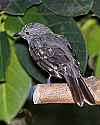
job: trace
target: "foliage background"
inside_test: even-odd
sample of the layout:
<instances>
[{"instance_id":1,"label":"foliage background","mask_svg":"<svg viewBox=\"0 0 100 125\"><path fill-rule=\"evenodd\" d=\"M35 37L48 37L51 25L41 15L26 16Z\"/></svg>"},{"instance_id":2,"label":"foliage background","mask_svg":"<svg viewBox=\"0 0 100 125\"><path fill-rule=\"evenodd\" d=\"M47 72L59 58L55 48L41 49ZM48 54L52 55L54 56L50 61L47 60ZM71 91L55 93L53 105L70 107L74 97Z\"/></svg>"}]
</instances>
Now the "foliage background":
<instances>
[{"instance_id":1,"label":"foliage background","mask_svg":"<svg viewBox=\"0 0 100 125\"><path fill-rule=\"evenodd\" d=\"M57 125L64 124L98 124L100 123L99 116L99 107L89 107L87 106L81 109L74 105L46 105L36 106L32 104L26 102L31 85L31 79L33 80L33 84L42 83L46 83L48 76L42 71L34 65L28 51L28 45L24 40L20 39L16 40L12 37L15 32L19 32L24 25L31 22L37 22L42 23L46 25L54 31L55 33L63 35L69 40L73 49L73 56L76 56L80 63L80 69L82 74L86 77L93 75L99 78L100 74L100 32L100 19L99 21L100 13L100 7L99 9L100 1L98 0L53 0L55 1L49 0L1 0L0 3L0 120L10 123L12 119L19 111L24 104L27 109L32 112L32 116L31 121L29 116L23 115L28 120L28 124L59 124Z\"/></svg>"}]
</instances>

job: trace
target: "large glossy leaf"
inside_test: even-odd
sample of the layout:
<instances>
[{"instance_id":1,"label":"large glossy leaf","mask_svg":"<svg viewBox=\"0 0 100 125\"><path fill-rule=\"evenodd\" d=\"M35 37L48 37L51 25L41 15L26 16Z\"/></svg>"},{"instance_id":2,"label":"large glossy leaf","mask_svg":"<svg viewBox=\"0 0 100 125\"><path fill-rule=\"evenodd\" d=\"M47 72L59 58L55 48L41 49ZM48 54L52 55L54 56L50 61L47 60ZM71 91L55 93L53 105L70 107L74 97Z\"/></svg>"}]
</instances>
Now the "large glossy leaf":
<instances>
[{"instance_id":1,"label":"large glossy leaf","mask_svg":"<svg viewBox=\"0 0 100 125\"><path fill-rule=\"evenodd\" d=\"M13 34L20 31L23 25L24 26L26 24L34 21L35 22L46 23L47 24L45 19L44 18L41 14L42 13L39 13L37 8L35 7L31 8L30 7L29 11L26 12L25 16L21 17L17 16L18 17L12 16L8 16L5 22L5 28L10 35L14 35Z\"/></svg>"},{"instance_id":2,"label":"large glossy leaf","mask_svg":"<svg viewBox=\"0 0 100 125\"><path fill-rule=\"evenodd\" d=\"M9 45L7 37L7 34L4 32L0 32L0 82L4 82L6 79L6 72L10 57L10 52Z\"/></svg>"},{"instance_id":3,"label":"large glossy leaf","mask_svg":"<svg viewBox=\"0 0 100 125\"><path fill-rule=\"evenodd\" d=\"M100 18L100 0L94 0L93 9L93 11L96 15L97 16Z\"/></svg>"},{"instance_id":4,"label":"large glossy leaf","mask_svg":"<svg viewBox=\"0 0 100 125\"><path fill-rule=\"evenodd\" d=\"M31 56L30 55L29 51L28 46L27 47L24 43L23 45L20 41L20 43L16 43L15 45L16 49L16 52L20 62L24 68L25 70L26 68L26 70L29 74L32 78L33 77L34 82L36 80L42 83L46 83L47 81L47 77L46 77L44 72L43 74L43 70L42 72L39 67L38 68L36 64L34 64L34 63Z\"/></svg>"},{"instance_id":5,"label":"large glossy leaf","mask_svg":"<svg viewBox=\"0 0 100 125\"><path fill-rule=\"evenodd\" d=\"M96 73L95 71L96 76L100 76L100 66L99 68L100 64L100 56L99 58L100 54L100 26L96 20L92 19L89 20L83 25L82 30L85 36L87 43L88 53L89 51L89 56L94 56L94 55L98 56L96 68Z\"/></svg>"},{"instance_id":6,"label":"large glossy leaf","mask_svg":"<svg viewBox=\"0 0 100 125\"><path fill-rule=\"evenodd\" d=\"M96 74L95 72L96 76L100 78L100 51L99 53L96 66Z\"/></svg>"},{"instance_id":7,"label":"large glossy leaf","mask_svg":"<svg viewBox=\"0 0 100 125\"><path fill-rule=\"evenodd\" d=\"M11 47L11 58L10 63L8 67L7 73L7 77L6 84L1 84L0 87L0 120L5 120L3 121L9 122L17 113L20 109L24 103L28 95L29 90L30 86L29 81L29 77L22 68L17 59L16 56L15 52L14 47Z\"/></svg>"},{"instance_id":8,"label":"large glossy leaf","mask_svg":"<svg viewBox=\"0 0 100 125\"><path fill-rule=\"evenodd\" d=\"M41 0L1 0L0 3L0 10L3 10L7 13L13 15L23 15L26 9L33 5L36 5L41 3Z\"/></svg>"},{"instance_id":9,"label":"large glossy leaf","mask_svg":"<svg viewBox=\"0 0 100 125\"><path fill-rule=\"evenodd\" d=\"M89 20L82 26L82 30L85 36L87 44L88 51L90 56L95 55L97 55L100 51L100 26L96 20L92 19Z\"/></svg>"},{"instance_id":10,"label":"large glossy leaf","mask_svg":"<svg viewBox=\"0 0 100 125\"><path fill-rule=\"evenodd\" d=\"M72 18L58 16L52 15L52 13L41 11L43 12L39 12L39 9L35 8L31 8L25 15L24 17L20 18L11 17L9 16L6 21L5 26L5 27L8 32L8 33L12 34L17 31L20 31L22 26L22 21L23 23L23 25L30 22L39 22L44 24L48 26L56 33L60 34L65 35L65 37L71 42L73 49L74 54L76 51L76 56L77 56L79 61L81 64L81 71L84 72L86 66L87 58L85 44L84 39L78 27ZM41 75L43 75L43 73L38 73L41 72L41 71L35 67L32 63L33 62L28 61L30 57L28 57L28 51L25 47L24 45L18 45L19 43L17 45L17 54L19 58L21 63L27 72L34 78L42 83L47 80L46 79L44 81L43 79L46 77ZM13 26L15 22L16 22L16 26L14 28ZM41 77L40 76L44 77L41 80ZM39 77L36 76L38 76L39 74ZM12 23L13 25L11 25ZM26 50L26 54L25 52ZM25 60L25 64L24 62ZM27 18L28 17L30 18Z\"/></svg>"},{"instance_id":11,"label":"large glossy leaf","mask_svg":"<svg viewBox=\"0 0 100 125\"><path fill-rule=\"evenodd\" d=\"M57 14L59 14L65 16L77 16L87 14L92 7L93 3L93 0L43 0L44 5L53 12Z\"/></svg>"}]
</instances>

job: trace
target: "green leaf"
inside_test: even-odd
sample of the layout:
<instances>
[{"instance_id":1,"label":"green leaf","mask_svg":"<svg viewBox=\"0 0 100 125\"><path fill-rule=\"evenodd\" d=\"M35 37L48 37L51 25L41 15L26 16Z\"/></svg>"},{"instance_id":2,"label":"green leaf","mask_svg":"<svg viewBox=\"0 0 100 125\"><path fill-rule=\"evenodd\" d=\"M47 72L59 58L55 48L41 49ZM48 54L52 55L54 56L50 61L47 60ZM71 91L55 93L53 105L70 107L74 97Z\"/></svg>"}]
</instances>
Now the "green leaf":
<instances>
[{"instance_id":1,"label":"green leaf","mask_svg":"<svg viewBox=\"0 0 100 125\"><path fill-rule=\"evenodd\" d=\"M89 54L90 57L95 55L98 56L96 67L95 75L98 76L100 76L100 26L97 21L93 19L90 19L83 25L82 30L85 36L87 44L87 46Z\"/></svg>"},{"instance_id":2,"label":"green leaf","mask_svg":"<svg viewBox=\"0 0 100 125\"><path fill-rule=\"evenodd\" d=\"M98 77L100 77L100 52L97 60L96 69L95 75Z\"/></svg>"},{"instance_id":3,"label":"green leaf","mask_svg":"<svg viewBox=\"0 0 100 125\"><path fill-rule=\"evenodd\" d=\"M5 22L5 29L7 30L8 34L13 35L13 33L19 32L21 30L22 26L23 26L28 23L33 22L47 23L46 22L46 21L43 16L42 16L40 12L37 11L39 10L35 7L32 8L31 8L26 12L25 16L22 17L16 16L17 17L13 16L8 16Z\"/></svg>"},{"instance_id":4,"label":"green leaf","mask_svg":"<svg viewBox=\"0 0 100 125\"><path fill-rule=\"evenodd\" d=\"M9 123L13 117L14 117L23 105L28 95L29 90L30 86L29 81L29 77L22 68L18 61L16 57L15 51L13 46L12 44L11 51L11 58L10 63L8 67L7 73L7 77L6 84L1 84L0 87L0 120L3 120Z\"/></svg>"},{"instance_id":5,"label":"green leaf","mask_svg":"<svg viewBox=\"0 0 100 125\"><path fill-rule=\"evenodd\" d=\"M28 47L24 44L18 43L15 44L16 50L16 52L20 62L24 68L25 70L26 68L26 70L29 74L32 78L33 77L34 82L36 80L42 83L46 83L47 82L47 78L43 72L44 71L39 70L41 69L39 68L34 64L32 59L29 53Z\"/></svg>"},{"instance_id":6,"label":"green leaf","mask_svg":"<svg viewBox=\"0 0 100 125\"><path fill-rule=\"evenodd\" d=\"M10 57L10 50L8 41L7 36L8 35L4 32L0 32L0 82L4 82L6 79L6 72Z\"/></svg>"},{"instance_id":7,"label":"green leaf","mask_svg":"<svg viewBox=\"0 0 100 125\"><path fill-rule=\"evenodd\" d=\"M73 17L77 16L87 14L92 7L93 3L93 0L43 0L44 5L49 9L56 14L58 14L64 16L75 16Z\"/></svg>"},{"instance_id":8,"label":"green leaf","mask_svg":"<svg viewBox=\"0 0 100 125\"><path fill-rule=\"evenodd\" d=\"M96 16L98 16L100 19L100 0L94 0L93 8L92 9Z\"/></svg>"},{"instance_id":9,"label":"green leaf","mask_svg":"<svg viewBox=\"0 0 100 125\"><path fill-rule=\"evenodd\" d=\"M32 5L36 5L41 3L41 0L6 0L2 1L2 0L0 2L0 10L3 10L7 13L13 15L24 15L24 11L25 12L27 8L31 7Z\"/></svg>"},{"instance_id":10,"label":"green leaf","mask_svg":"<svg viewBox=\"0 0 100 125\"><path fill-rule=\"evenodd\" d=\"M83 32L86 39L88 51L90 56L94 55L98 55L98 54L100 51L100 26L96 20L92 19L89 20L83 25L81 29L82 29L82 33Z\"/></svg>"}]
</instances>

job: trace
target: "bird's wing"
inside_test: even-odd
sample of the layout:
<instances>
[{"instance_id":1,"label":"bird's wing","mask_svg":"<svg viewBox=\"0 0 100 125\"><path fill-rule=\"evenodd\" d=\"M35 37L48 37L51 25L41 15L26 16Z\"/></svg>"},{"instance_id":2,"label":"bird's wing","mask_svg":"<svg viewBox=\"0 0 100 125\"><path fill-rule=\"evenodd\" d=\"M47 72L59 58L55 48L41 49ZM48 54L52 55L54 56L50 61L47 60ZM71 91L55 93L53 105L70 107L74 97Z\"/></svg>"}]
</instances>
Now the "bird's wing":
<instances>
[{"instance_id":1,"label":"bird's wing","mask_svg":"<svg viewBox=\"0 0 100 125\"><path fill-rule=\"evenodd\" d=\"M55 47L53 48L52 46L52 49L53 53L54 51L53 56L50 57L46 60L51 64L52 64L54 68L53 70L65 78L66 82L67 82L72 94L74 100L78 105L83 106L84 102L84 99L82 91L80 85L78 78L80 73L79 74L79 69L77 65L76 66L75 61L71 54L71 53L67 53L70 54L70 55L67 56L65 52L64 53L63 49Z\"/></svg>"}]
</instances>

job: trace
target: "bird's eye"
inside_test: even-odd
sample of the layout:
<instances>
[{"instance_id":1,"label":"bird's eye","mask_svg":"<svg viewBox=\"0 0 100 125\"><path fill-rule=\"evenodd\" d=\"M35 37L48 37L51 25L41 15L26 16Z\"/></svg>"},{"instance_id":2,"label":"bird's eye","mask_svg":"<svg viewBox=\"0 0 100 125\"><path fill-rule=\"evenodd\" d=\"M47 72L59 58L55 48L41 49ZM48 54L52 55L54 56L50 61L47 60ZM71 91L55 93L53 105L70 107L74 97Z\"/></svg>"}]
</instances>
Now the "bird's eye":
<instances>
[{"instance_id":1,"label":"bird's eye","mask_svg":"<svg viewBox=\"0 0 100 125\"><path fill-rule=\"evenodd\" d=\"M29 35L29 32L26 32L27 35Z\"/></svg>"}]
</instances>

